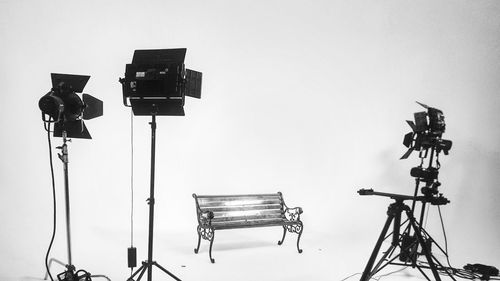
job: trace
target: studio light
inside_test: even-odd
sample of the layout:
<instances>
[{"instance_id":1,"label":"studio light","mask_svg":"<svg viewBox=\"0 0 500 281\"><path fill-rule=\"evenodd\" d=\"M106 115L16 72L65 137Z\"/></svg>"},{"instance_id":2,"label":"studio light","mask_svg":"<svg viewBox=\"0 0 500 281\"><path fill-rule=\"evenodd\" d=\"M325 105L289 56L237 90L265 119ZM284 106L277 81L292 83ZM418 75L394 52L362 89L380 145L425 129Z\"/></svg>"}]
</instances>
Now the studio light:
<instances>
[{"instance_id":1,"label":"studio light","mask_svg":"<svg viewBox=\"0 0 500 281\"><path fill-rule=\"evenodd\" d=\"M437 152L443 151L447 156L452 145L452 141L448 140L442 139L442 135L445 131L446 126L443 112L436 108L430 107L417 101L418 104L428 110L426 111L414 113L414 121L408 120L406 121L413 131L404 136L403 144L408 148L407 152L399 159L407 159L414 150L419 151L426 151L431 148L435 148Z\"/></svg>"},{"instance_id":2,"label":"studio light","mask_svg":"<svg viewBox=\"0 0 500 281\"><path fill-rule=\"evenodd\" d=\"M51 73L52 83L52 89L39 100L39 107L42 112L42 121L47 122L54 123L54 137L62 137L62 132L65 131L68 137L91 139L90 133L87 129L83 120L89 120L103 115L103 102L100 100L88 94L83 94L81 99L77 93L81 93L90 77L83 75L59 74Z\"/></svg>"},{"instance_id":3,"label":"studio light","mask_svg":"<svg viewBox=\"0 0 500 281\"><path fill-rule=\"evenodd\" d=\"M77 138L92 139L83 121L84 120L92 119L103 115L103 102L87 94L82 94L82 98L77 94L82 92L90 77L91 76L51 73L52 85L52 89L39 99L39 107L41 111L45 129L48 133L50 162L52 177L52 182L54 201L54 226L52 239L45 259L47 272L45 279L49 276L53 280L50 270L50 263L55 262L65 266L65 271L57 275L58 281L75 281L80 280L91 281L91 277L100 277L110 280L104 275L92 275L83 269L77 270L72 262L70 223L69 179L68 166L69 166L68 147L69 138ZM53 257L48 262L48 258L55 235L56 208L55 205L55 186L53 173L52 154L50 136L52 132L54 137L62 137L63 145L56 147L62 151L57 155L63 164L64 176L66 224L66 228L68 259L67 265ZM51 124L55 125L53 131L51 130Z\"/></svg>"},{"instance_id":4,"label":"studio light","mask_svg":"<svg viewBox=\"0 0 500 281\"><path fill-rule=\"evenodd\" d=\"M185 96L197 98L201 98L201 91L202 73L185 68L184 61L186 52L186 48L173 49L135 50L132 63L126 65L125 73L125 77L118 80L122 85L124 106L132 107L134 115L143 116L159 115L168 116L185 116L184 108Z\"/></svg>"}]
</instances>

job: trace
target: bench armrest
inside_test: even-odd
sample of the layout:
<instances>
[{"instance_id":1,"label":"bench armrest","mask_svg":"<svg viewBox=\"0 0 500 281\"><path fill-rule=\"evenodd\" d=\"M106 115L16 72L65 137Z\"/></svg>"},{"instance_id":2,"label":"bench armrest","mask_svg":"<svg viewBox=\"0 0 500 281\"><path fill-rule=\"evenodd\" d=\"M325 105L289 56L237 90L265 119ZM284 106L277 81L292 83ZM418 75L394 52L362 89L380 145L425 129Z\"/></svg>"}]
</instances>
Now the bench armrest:
<instances>
[{"instance_id":1,"label":"bench armrest","mask_svg":"<svg viewBox=\"0 0 500 281\"><path fill-rule=\"evenodd\" d=\"M199 224L204 226L211 225L211 221L214 217L214 215L212 211L199 211L198 214L198 220Z\"/></svg>"},{"instance_id":2,"label":"bench armrest","mask_svg":"<svg viewBox=\"0 0 500 281\"><path fill-rule=\"evenodd\" d=\"M289 208L285 206L284 214L286 219L289 221L300 221L300 216L303 212L302 208L300 207Z\"/></svg>"}]
</instances>

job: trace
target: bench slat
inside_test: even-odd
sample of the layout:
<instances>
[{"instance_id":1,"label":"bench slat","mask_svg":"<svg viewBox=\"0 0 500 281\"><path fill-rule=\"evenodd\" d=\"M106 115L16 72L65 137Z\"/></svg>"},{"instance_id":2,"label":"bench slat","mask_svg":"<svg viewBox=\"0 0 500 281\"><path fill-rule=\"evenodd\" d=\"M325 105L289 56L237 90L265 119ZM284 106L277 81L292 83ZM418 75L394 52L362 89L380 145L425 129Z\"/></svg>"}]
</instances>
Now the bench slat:
<instances>
[{"instance_id":1,"label":"bench slat","mask_svg":"<svg viewBox=\"0 0 500 281\"><path fill-rule=\"evenodd\" d=\"M245 220L266 219L282 219L283 215L280 213L269 213L269 214L249 215L236 216L216 217L212 219L212 223L217 222L223 222L236 221Z\"/></svg>"},{"instance_id":2,"label":"bench slat","mask_svg":"<svg viewBox=\"0 0 500 281\"><path fill-rule=\"evenodd\" d=\"M273 209L267 210L251 210L243 211L223 212L214 212L214 219L216 218L229 217L246 216L267 215L275 214L276 215L282 215L282 211L281 210Z\"/></svg>"},{"instance_id":3,"label":"bench slat","mask_svg":"<svg viewBox=\"0 0 500 281\"><path fill-rule=\"evenodd\" d=\"M280 196L276 193L272 193L274 194L253 194L233 195L197 195L195 196L199 199L226 199L230 200L232 198L259 198L274 197L278 197Z\"/></svg>"},{"instance_id":4,"label":"bench slat","mask_svg":"<svg viewBox=\"0 0 500 281\"><path fill-rule=\"evenodd\" d=\"M261 200L280 200L280 198L277 194L272 196L253 196L233 197L223 197L203 198L198 198L198 203L201 205L212 202L229 202L240 201Z\"/></svg>"},{"instance_id":5,"label":"bench slat","mask_svg":"<svg viewBox=\"0 0 500 281\"><path fill-rule=\"evenodd\" d=\"M281 202L279 198L270 198L268 199L254 199L242 200L240 199L232 201L219 201L221 200L215 201L210 201L204 202L200 200L198 201L200 208L212 207L225 206L233 206L237 205L239 206L250 205L271 204L281 204Z\"/></svg>"},{"instance_id":6,"label":"bench slat","mask_svg":"<svg viewBox=\"0 0 500 281\"><path fill-rule=\"evenodd\" d=\"M212 224L212 225L216 230L223 229L245 228L257 227L278 226L296 224L298 223L288 222L287 222L283 220L260 220L262 221L240 222L229 223L221 224Z\"/></svg>"},{"instance_id":7,"label":"bench slat","mask_svg":"<svg viewBox=\"0 0 500 281\"><path fill-rule=\"evenodd\" d=\"M281 205L279 204L269 204L265 205L255 205L237 206L217 207L208 207L202 208L202 210L216 212L228 212L237 211L258 210L269 210L267 209L281 210Z\"/></svg>"}]
</instances>

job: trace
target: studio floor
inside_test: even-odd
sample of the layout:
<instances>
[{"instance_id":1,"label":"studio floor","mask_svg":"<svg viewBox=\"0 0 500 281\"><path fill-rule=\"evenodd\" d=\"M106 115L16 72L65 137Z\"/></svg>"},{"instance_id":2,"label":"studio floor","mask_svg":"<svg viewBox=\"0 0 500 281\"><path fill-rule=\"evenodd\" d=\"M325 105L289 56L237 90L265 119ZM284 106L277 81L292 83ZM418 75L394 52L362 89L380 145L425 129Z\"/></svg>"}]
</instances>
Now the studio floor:
<instances>
[{"instance_id":1,"label":"studio floor","mask_svg":"<svg viewBox=\"0 0 500 281\"><path fill-rule=\"evenodd\" d=\"M216 264L211 264L208 257L208 242L203 240L198 254L192 253L197 239L194 232L190 235L173 231L160 231L155 234L154 260L178 277L183 280L234 280L245 281L256 280L285 281L314 280L358 280L372 249L364 246L371 243L361 238L360 243L344 242L342 241L354 241L341 233L336 234L304 232L301 246L304 250L302 254L298 254L296 248L296 235L288 234L283 245L278 246L277 242L281 237L281 229L274 227L267 228L217 231L213 249L213 256L216 260ZM130 273L126 261L126 245L121 253L111 253L104 250L113 247L100 246L96 243L86 247L76 246L77 241L74 241L77 250L73 252L73 262L78 269L84 269L93 274L104 274L112 280L126 280ZM390 266L378 275L383 280L425 280L418 271L410 268L405 269L397 266ZM27 275L7 276L3 271L0 280L10 281L17 280L28 281L43 280L44 271L34 272L32 267ZM153 280L174 280L156 268L153 272ZM138 246L138 262L147 258L146 247ZM9 272L22 272L23 263L19 260ZM64 271L60 265L53 264L52 271L53 275ZM374 229L372 240L371 244L375 242L377 234ZM38 268L42 269L44 261L40 259ZM388 276L381 276L395 271L399 271ZM110 246L118 240L111 239ZM100 277L93 280L105 280ZM141 280L147 280L146 275Z\"/></svg>"}]
</instances>

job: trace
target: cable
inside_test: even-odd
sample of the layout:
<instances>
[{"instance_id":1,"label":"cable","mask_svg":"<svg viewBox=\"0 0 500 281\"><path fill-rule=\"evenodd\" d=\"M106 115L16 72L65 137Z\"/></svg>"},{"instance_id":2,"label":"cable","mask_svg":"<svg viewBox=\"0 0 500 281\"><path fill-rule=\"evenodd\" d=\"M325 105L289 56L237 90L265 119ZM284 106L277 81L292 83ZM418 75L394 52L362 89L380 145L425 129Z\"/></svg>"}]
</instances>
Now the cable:
<instances>
[{"instance_id":1,"label":"cable","mask_svg":"<svg viewBox=\"0 0 500 281\"><path fill-rule=\"evenodd\" d=\"M130 119L131 135L130 139L131 155L131 162L130 166L131 172L130 180L131 192L131 211L130 215L131 229L130 228L131 234L131 242L130 240L131 245L128 251L128 266L130 267L130 271L131 277L133 274L133 267L136 263L136 251L133 245L133 240L134 222L133 218L134 210L134 182L133 178L134 174L134 144L133 139L134 133L133 135L134 130L133 125L133 112L134 111L130 110ZM134 261L130 260L134 258Z\"/></svg>"},{"instance_id":2,"label":"cable","mask_svg":"<svg viewBox=\"0 0 500 281\"><path fill-rule=\"evenodd\" d=\"M458 269L453 267L450 262L449 258L447 237L445 229L444 222L440 208L439 204L438 207L437 205L441 224L444 238L445 246L445 256L449 267L447 268L445 267L438 269L446 274L448 274L451 269L451 274L461 278L473 280L477 279L484 280L483 276L480 274L463 269ZM490 276L488 280L500 280L500 278L494 276Z\"/></svg>"},{"instance_id":3,"label":"cable","mask_svg":"<svg viewBox=\"0 0 500 281\"><path fill-rule=\"evenodd\" d=\"M131 113L130 117L131 131L131 140L130 138L131 144L131 179L130 177L131 183L131 248L133 245L133 217L134 197L134 191L133 187L134 183L133 181L134 169L134 157L133 128L133 113L131 109L130 113Z\"/></svg>"},{"instance_id":4,"label":"cable","mask_svg":"<svg viewBox=\"0 0 500 281\"><path fill-rule=\"evenodd\" d=\"M382 278L395 273L405 270L408 267L403 267L403 268L398 270L381 275L374 277L376 276L370 277L370 279L377 280L377 281L381 279ZM358 272L344 278L339 281L344 281L353 277L357 275L361 275L363 273Z\"/></svg>"},{"instance_id":5,"label":"cable","mask_svg":"<svg viewBox=\"0 0 500 281\"><path fill-rule=\"evenodd\" d=\"M438 207L438 211L442 228L444 238L445 246L445 254L447 261L449 267L452 267L449 260L448 249L447 235L446 234L444 223L442 215L439 204Z\"/></svg>"},{"instance_id":6,"label":"cable","mask_svg":"<svg viewBox=\"0 0 500 281\"><path fill-rule=\"evenodd\" d=\"M46 253L45 260L45 266L48 274L51 280L52 281L54 281L49 269L48 260L49 254L55 238L56 230L56 203L55 182L53 165L52 150L51 146L50 129L50 123L48 123L48 127L44 127L46 128L48 140L49 154L50 164L51 174L52 184L53 206L53 225L52 236ZM45 122L44 125L45 126Z\"/></svg>"},{"instance_id":7,"label":"cable","mask_svg":"<svg viewBox=\"0 0 500 281\"><path fill-rule=\"evenodd\" d=\"M424 228L426 228L428 220L429 212L430 212L430 208L427 208L427 210L424 209L425 214L426 212L425 217L425 221L423 227Z\"/></svg>"},{"instance_id":8,"label":"cable","mask_svg":"<svg viewBox=\"0 0 500 281\"><path fill-rule=\"evenodd\" d=\"M349 276L344 278L345 279L343 279L339 281L344 281L354 276L361 274L362 273L355 273Z\"/></svg>"},{"instance_id":9,"label":"cable","mask_svg":"<svg viewBox=\"0 0 500 281\"><path fill-rule=\"evenodd\" d=\"M372 278L378 281L382 278L395 273L405 270L408 267L404 267L398 270L394 271L381 275L380 275L377 277Z\"/></svg>"}]
</instances>

